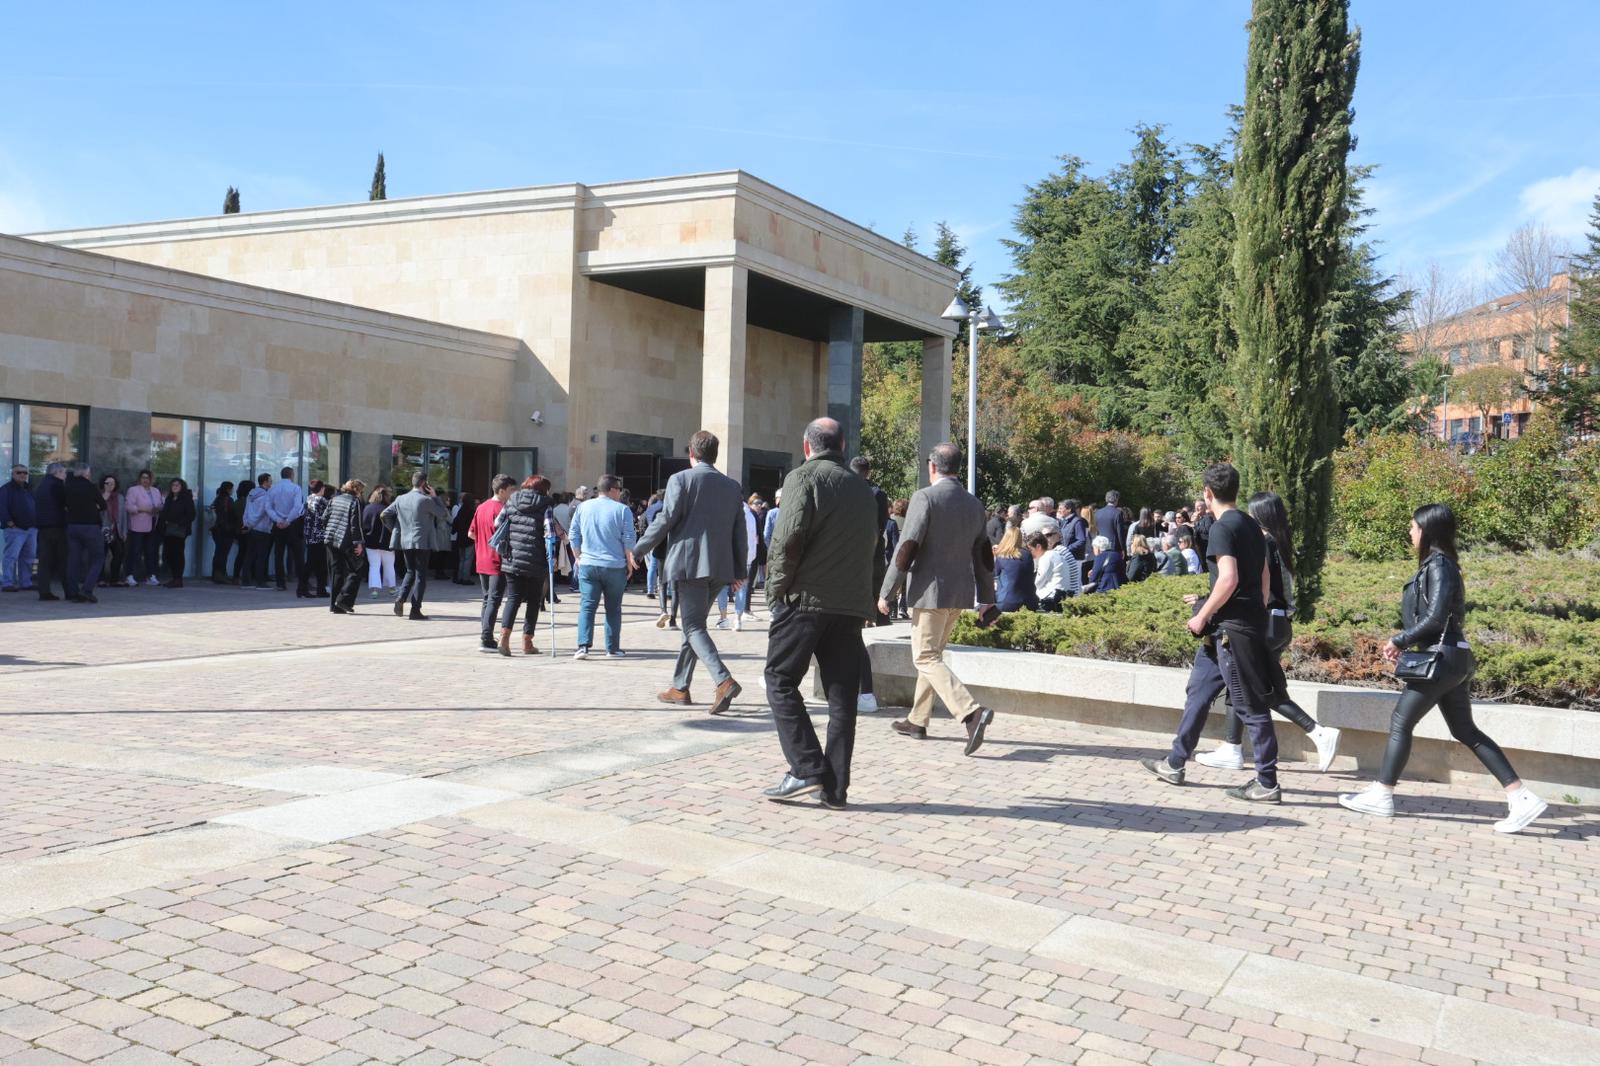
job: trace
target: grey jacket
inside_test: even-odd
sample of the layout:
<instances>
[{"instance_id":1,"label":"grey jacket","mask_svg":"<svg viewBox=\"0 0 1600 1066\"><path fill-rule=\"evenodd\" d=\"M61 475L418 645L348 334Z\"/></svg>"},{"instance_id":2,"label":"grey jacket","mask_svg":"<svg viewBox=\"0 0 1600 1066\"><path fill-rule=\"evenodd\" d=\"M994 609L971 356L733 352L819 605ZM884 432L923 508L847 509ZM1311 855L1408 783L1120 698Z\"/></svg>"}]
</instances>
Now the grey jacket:
<instances>
[{"instance_id":1,"label":"grey jacket","mask_svg":"<svg viewBox=\"0 0 1600 1066\"><path fill-rule=\"evenodd\" d=\"M637 557L646 557L665 539L668 545L664 576L667 581L705 579L722 584L747 578L747 525L743 511L742 491L739 483L704 462L673 475L668 482L661 510L634 548Z\"/></svg>"},{"instance_id":2,"label":"grey jacket","mask_svg":"<svg viewBox=\"0 0 1600 1066\"><path fill-rule=\"evenodd\" d=\"M392 528L398 527L397 549L440 551L449 550L452 545L449 515L443 504L435 497L414 490L400 496L383 511L381 516L385 525Z\"/></svg>"},{"instance_id":3,"label":"grey jacket","mask_svg":"<svg viewBox=\"0 0 1600 1066\"><path fill-rule=\"evenodd\" d=\"M925 609L967 608L995 602L992 548L985 531L986 511L982 503L954 478L945 477L912 496L899 543L883 582L880 597L893 603L904 585L909 607Z\"/></svg>"}]
</instances>

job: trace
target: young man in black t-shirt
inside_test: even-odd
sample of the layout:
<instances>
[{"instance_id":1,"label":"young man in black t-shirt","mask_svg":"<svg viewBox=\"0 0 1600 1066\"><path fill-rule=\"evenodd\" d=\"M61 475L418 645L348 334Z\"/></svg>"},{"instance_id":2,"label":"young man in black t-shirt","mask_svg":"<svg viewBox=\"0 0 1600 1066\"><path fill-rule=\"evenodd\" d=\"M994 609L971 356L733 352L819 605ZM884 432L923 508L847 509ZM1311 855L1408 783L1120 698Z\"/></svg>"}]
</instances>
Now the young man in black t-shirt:
<instances>
[{"instance_id":1,"label":"young man in black t-shirt","mask_svg":"<svg viewBox=\"0 0 1600 1066\"><path fill-rule=\"evenodd\" d=\"M1187 625L1192 634L1203 639L1188 680L1184 713L1169 755L1163 759L1142 759L1140 765L1170 784L1183 784L1185 763L1193 757L1213 702L1226 687L1232 704L1249 729L1256 758L1256 779L1227 791L1230 797L1253 802L1281 802L1276 776L1277 745L1269 714L1269 699L1273 688L1266 640L1268 575L1266 542L1258 524L1236 508L1239 486L1238 472L1230 464L1216 464L1205 470L1205 503L1213 519L1207 540L1206 563L1211 579L1211 593L1202 601L1195 595L1184 597L1195 610Z\"/></svg>"}]
</instances>

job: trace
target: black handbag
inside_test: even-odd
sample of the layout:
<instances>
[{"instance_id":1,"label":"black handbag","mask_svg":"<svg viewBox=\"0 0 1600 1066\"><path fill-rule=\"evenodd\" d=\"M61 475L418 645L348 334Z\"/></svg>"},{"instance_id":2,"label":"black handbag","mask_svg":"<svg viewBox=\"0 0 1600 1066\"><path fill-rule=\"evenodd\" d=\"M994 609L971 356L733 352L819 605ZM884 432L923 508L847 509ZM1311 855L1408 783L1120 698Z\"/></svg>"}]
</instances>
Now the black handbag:
<instances>
[{"instance_id":1,"label":"black handbag","mask_svg":"<svg viewBox=\"0 0 1600 1066\"><path fill-rule=\"evenodd\" d=\"M1394 676L1400 681L1431 681L1437 672L1442 655L1441 649L1435 647L1420 651L1402 651L1398 657L1394 667Z\"/></svg>"}]
</instances>

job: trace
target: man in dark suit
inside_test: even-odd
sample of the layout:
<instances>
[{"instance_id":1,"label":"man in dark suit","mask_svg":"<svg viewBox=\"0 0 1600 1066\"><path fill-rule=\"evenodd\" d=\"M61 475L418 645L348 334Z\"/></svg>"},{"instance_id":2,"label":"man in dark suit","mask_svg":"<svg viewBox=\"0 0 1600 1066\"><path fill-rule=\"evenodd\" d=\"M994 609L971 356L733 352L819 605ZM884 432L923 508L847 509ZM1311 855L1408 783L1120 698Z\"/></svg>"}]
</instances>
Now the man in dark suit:
<instances>
[{"instance_id":1,"label":"man in dark suit","mask_svg":"<svg viewBox=\"0 0 1600 1066\"><path fill-rule=\"evenodd\" d=\"M740 483L715 469L720 443L716 435L701 429L689 441L689 469L674 474L669 480L661 510L635 546L635 555L649 556L664 538L668 545L662 582L671 585L678 600L683 639L671 687L657 696L663 704L690 705L690 685L697 660L704 663L717 686L710 710L713 715L725 712L742 687L732 678L707 630L709 607L724 585L736 592L747 578L747 529Z\"/></svg>"},{"instance_id":2,"label":"man in dark suit","mask_svg":"<svg viewBox=\"0 0 1600 1066\"><path fill-rule=\"evenodd\" d=\"M1095 511L1095 517L1097 532L1109 540L1113 549L1119 552L1125 551L1127 547L1128 526L1120 505L1120 492L1114 489L1108 491L1105 496L1106 506Z\"/></svg>"},{"instance_id":3,"label":"man in dark suit","mask_svg":"<svg viewBox=\"0 0 1600 1066\"><path fill-rule=\"evenodd\" d=\"M448 513L422 472L413 475L413 490L400 496L380 514L385 527L398 528L398 547L405 559L406 573L398 590L394 604L394 614L416 620L427 620L421 609L427 582L428 565L432 551L445 550L450 546L450 522ZM410 608L408 617L405 612L408 600Z\"/></svg>"},{"instance_id":4,"label":"man in dark suit","mask_svg":"<svg viewBox=\"0 0 1600 1066\"><path fill-rule=\"evenodd\" d=\"M952 442L933 447L928 460L929 486L913 494L898 547L882 584L878 607L883 613L905 588L912 615L914 663L918 675L911 709L906 719L894 722L891 728L905 736L925 740L935 694L964 725L968 736L965 752L971 756L983 742L985 731L993 719L993 711L979 705L942 657L959 615L974 604L994 604L993 552L985 534L985 507L960 484L961 452Z\"/></svg>"}]
</instances>

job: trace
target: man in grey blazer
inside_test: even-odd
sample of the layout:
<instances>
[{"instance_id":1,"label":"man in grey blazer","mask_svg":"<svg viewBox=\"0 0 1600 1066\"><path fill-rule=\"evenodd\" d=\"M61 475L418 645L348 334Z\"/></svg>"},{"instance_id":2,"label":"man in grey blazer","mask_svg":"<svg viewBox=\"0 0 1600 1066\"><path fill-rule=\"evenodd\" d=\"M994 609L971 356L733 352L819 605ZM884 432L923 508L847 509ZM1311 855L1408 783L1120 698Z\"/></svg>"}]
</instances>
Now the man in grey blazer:
<instances>
[{"instance_id":1,"label":"man in grey blazer","mask_svg":"<svg viewBox=\"0 0 1600 1066\"><path fill-rule=\"evenodd\" d=\"M657 696L661 702L676 705L691 704L690 685L697 660L705 664L717 686L709 713L722 714L742 691L725 666L706 627L710 605L725 584L736 592L747 578L747 534L740 483L715 469L720 444L716 435L704 430L696 432L689 441L690 468L673 475L668 481L662 509L635 547L636 555L647 556L664 538L669 546L661 579L672 584L681 616L682 644L671 687Z\"/></svg>"},{"instance_id":2,"label":"man in grey blazer","mask_svg":"<svg viewBox=\"0 0 1600 1066\"><path fill-rule=\"evenodd\" d=\"M382 512L381 518L386 527L399 529L396 547L402 554L407 568L394 603L394 614L403 616L409 598L411 620L428 620L421 610L426 585L430 552L450 549L451 543L450 522L447 510L437 498L424 472L413 474L413 491L400 496Z\"/></svg>"},{"instance_id":3,"label":"man in grey blazer","mask_svg":"<svg viewBox=\"0 0 1600 1066\"><path fill-rule=\"evenodd\" d=\"M907 718L891 724L900 735L925 740L935 693L966 728L968 739L964 754L971 755L982 745L985 731L993 719L993 711L980 706L943 660L944 651L959 615L974 604L994 604L993 551L985 531L986 511L982 503L962 486L958 478L963 456L956 445L946 442L933 447L928 460L929 486L916 492L910 501L901 538L882 584L878 609L884 615L905 586L912 617L914 662L917 673L913 704Z\"/></svg>"}]
</instances>

